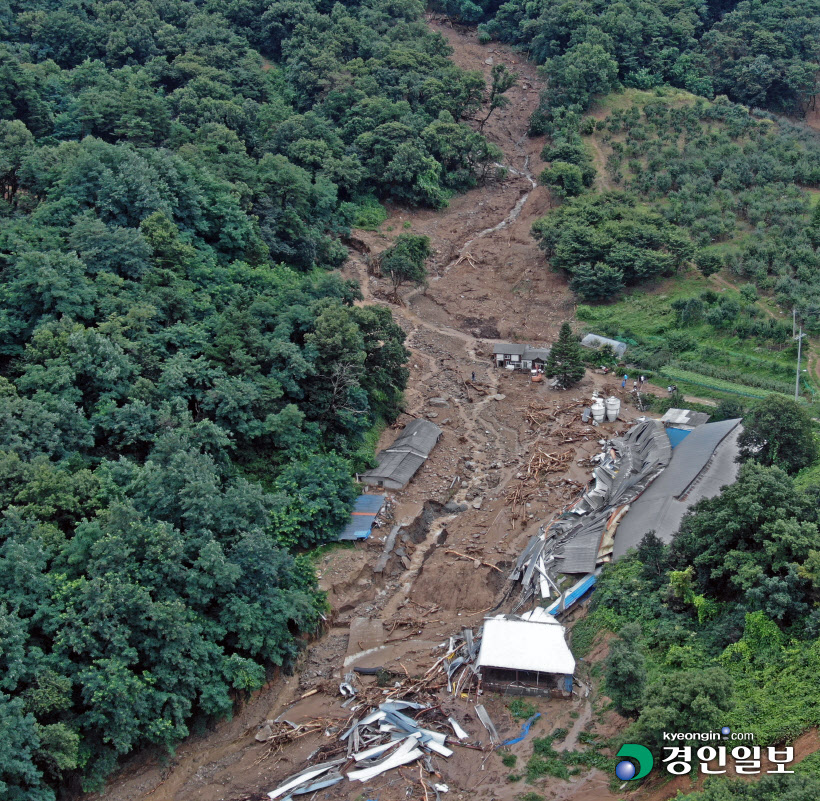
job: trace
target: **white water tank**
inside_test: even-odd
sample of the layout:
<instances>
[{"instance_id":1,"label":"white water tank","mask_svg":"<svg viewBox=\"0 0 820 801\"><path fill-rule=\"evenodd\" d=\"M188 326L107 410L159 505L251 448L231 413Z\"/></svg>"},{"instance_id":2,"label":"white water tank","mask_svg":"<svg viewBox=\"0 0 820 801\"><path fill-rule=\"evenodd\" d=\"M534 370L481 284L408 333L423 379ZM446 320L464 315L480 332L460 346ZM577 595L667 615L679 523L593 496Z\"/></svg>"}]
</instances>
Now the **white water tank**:
<instances>
[{"instance_id":1,"label":"white water tank","mask_svg":"<svg viewBox=\"0 0 820 801\"><path fill-rule=\"evenodd\" d=\"M603 400L599 398L596 398L591 407L592 415L593 419L596 423L600 423L604 421L605 413L605 405Z\"/></svg>"},{"instance_id":2,"label":"white water tank","mask_svg":"<svg viewBox=\"0 0 820 801\"><path fill-rule=\"evenodd\" d=\"M615 422L620 411L621 403L620 399L614 396L610 396L606 401L606 417L609 422Z\"/></svg>"}]
</instances>

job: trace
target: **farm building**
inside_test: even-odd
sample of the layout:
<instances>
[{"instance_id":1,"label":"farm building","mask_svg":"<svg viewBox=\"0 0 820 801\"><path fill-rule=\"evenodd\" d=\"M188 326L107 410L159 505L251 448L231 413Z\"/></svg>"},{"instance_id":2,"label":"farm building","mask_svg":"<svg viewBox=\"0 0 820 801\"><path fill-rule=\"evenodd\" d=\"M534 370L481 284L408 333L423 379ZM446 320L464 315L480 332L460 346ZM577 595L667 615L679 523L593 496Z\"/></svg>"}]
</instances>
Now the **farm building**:
<instances>
[{"instance_id":1,"label":"farm building","mask_svg":"<svg viewBox=\"0 0 820 801\"><path fill-rule=\"evenodd\" d=\"M408 424L390 447L381 451L377 456L378 466L360 475L359 480L367 484L393 489L403 489L426 460L442 434L442 430L430 421L417 418Z\"/></svg>"},{"instance_id":2,"label":"farm building","mask_svg":"<svg viewBox=\"0 0 820 801\"><path fill-rule=\"evenodd\" d=\"M497 343L493 345L495 367L509 367L522 370L529 370L539 367L543 368L549 355L550 348L541 348L523 344L503 343Z\"/></svg>"},{"instance_id":3,"label":"farm building","mask_svg":"<svg viewBox=\"0 0 820 801\"><path fill-rule=\"evenodd\" d=\"M738 451L737 441L741 431L740 418L699 425L688 432L673 448L669 465L630 506L628 511L618 525L615 537L613 559L623 556L629 548L636 547L647 532L652 531L665 543L669 543L679 527L684 514L698 500L718 495L722 487L735 482L740 466L734 461Z\"/></svg>"},{"instance_id":4,"label":"farm building","mask_svg":"<svg viewBox=\"0 0 820 801\"><path fill-rule=\"evenodd\" d=\"M525 615L501 615L485 619L483 632L477 664L481 671L483 687L509 695L553 695L564 696L571 692L575 660L566 642L564 627L543 608L538 607Z\"/></svg>"},{"instance_id":5,"label":"farm building","mask_svg":"<svg viewBox=\"0 0 820 801\"><path fill-rule=\"evenodd\" d=\"M359 495L356 501L352 512L350 521L337 538L341 541L355 541L369 538L374 523L384 503L385 495Z\"/></svg>"},{"instance_id":6,"label":"farm building","mask_svg":"<svg viewBox=\"0 0 820 801\"><path fill-rule=\"evenodd\" d=\"M627 348L626 344L617 340L612 339L590 333L583 337L581 344L585 347L593 349L599 349L605 346L610 347L619 358L622 358Z\"/></svg>"}]
</instances>

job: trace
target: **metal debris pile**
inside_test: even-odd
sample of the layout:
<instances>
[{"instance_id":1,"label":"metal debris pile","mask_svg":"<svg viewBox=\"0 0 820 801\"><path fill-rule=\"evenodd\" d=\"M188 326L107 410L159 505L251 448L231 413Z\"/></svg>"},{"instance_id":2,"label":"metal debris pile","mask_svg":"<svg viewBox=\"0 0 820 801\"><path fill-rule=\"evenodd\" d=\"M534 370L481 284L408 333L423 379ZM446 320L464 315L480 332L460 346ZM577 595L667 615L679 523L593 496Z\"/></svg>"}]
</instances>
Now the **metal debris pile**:
<instances>
[{"instance_id":1,"label":"metal debris pile","mask_svg":"<svg viewBox=\"0 0 820 801\"><path fill-rule=\"evenodd\" d=\"M316 792L330 787L344 780L366 782L390 770L418 761L430 778L438 775L432 760L433 756L449 758L454 752L446 743L469 740L470 736L452 716L445 716L440 707L403 700L393 699L381 703L362 718L352 717L339 737L336 748L323 747L310 756L325 760L289 777L274 790L268 793L269 798L290 801L294 797ZM437 796L448 789L446 785L437 783L433 780L427 783ZM316 730L316 725L311 723L300 735Z\"/></svg>"},{"instance_id":2,"label":"metal debris pile","mask_svg":"<svg viewBox=\"0 0 820 801\"><path fill-rule=\"evenodd\" d=\"M274 751L296 738L323 730L327 735L338 733L338 740L313 752L310 758L320 762L290 777L268 795L272 800L289 801L294 797L328 788L344 780L366 782L390 770L415 762L428 774L427 786L438 796L448 790L446 786L428 778L437 776L432 757L448 758L454 753L447 743L482 750L452 715L448 715L433 698L432 691L445 687L454 697L475 688L477 702L480 678L476 664L481 636L475 637L471 629L463 629L460 635L452 636L444 646L447 652L435 661L422 678L399 680L387 699L374 703L375 698L388 692L378 687L355 688L355 674L349 673L339 687L339 693L347 698L342 705L351 708L351 715L340 729L338 721L316 720L299 725L285 721L266 726L266 740ZM500 739L482 705L476 705L476 714L490 734L491 745ZM425 703L408 700L408 696L430 699Z\"/></svg>"},{"instance_id":3,"label":"metal debris pile","mask_svg":"<svg viewBox=\"0 0 820 801\"><path fill-rule=\"evenodd\" d=\"M614 545L614 533L630 502L642 492L667 465L671 457L671 446L662 424L655 420L643 420L631 428L624 436L601 441L604 450L593 459L598 465L593 471L591 487L579 498L530 539L509 576L510 581L522 584L517 609L537 593L546 600L561 594L556 579L558 574L593 574L599 565L610 560Z\"/></svg>"},{"instance_id":4,"label":"metal debris pile","mask_svg":"<svg viewBox=\"0 0 820 801\"><path fill-rule=\"evenodd\" d=\"M436 661L426 673L424 677L435 677L441 674L446 675L448 692L455 696L465 692L469 693L470 689L475 685L476 701L478 696L480 679L477 663L481 635L474 636L472 630L465 628L460 635L450 637L447 648L447 653Z\"/></svg>"}]
</instances>

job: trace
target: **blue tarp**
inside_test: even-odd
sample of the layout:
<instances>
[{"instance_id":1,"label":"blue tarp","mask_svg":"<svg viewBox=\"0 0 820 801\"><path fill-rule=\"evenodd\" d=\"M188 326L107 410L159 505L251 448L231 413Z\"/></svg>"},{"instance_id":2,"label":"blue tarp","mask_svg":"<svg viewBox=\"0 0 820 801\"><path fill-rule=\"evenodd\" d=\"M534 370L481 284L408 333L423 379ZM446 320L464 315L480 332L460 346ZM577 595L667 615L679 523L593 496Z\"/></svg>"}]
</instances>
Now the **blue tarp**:
<instances>
[{"instance_id":1,"label":"blue tarp","mask_svg":"<svg viewBox=\"0 0 820 801\"><path fill-rule=\"evenodd\" d=\"M518 743L525 739L529 731L531 724L537 719L541 717L541 713L537 713L529 718L524 724L520 735L516 738L505 741L500 744L498 748Z\"/></svg>"},{"instance_id":2,"label":"blue tarp","mask_svg":"<svg viewBox=\"0 0 820 801\"><path fill-rule=\"evenodd\" d=\"M666 431L673 449L683 441L691 432L690 430L686 430L669 427Z\"/></svg>"},{"instance_id":3,"label":"blue tarp","mask_svg":"<svg viewBox=\"0 0 820 801\"><path fill-rule=\"evenodd\" d=\"M339 541L353 541L369 538L374 520L383 506L385 495L378 495L362 494L356 501L351 516L351 520L339 536Z\"/></svg>"}]
</instances>

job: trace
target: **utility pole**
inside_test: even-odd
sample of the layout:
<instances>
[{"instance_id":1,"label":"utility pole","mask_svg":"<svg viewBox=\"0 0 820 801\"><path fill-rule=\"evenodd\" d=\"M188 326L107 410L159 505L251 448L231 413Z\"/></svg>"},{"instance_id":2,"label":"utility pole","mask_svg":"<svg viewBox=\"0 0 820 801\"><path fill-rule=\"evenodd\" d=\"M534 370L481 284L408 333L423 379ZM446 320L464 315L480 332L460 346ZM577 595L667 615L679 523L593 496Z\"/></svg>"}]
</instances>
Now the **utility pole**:
<instances>
[{"instance_id":1,"label":"utility pole","mask_svg":"<svg viewBox=\"0 0 820 801\"><path fill-rule=\"evenodd\" d=\"M796 376L795 393L795 401L798 401L799 397L800 370L801 358L801 352L802 338L807 335L802 332L802 322L800 325L800 332L798 336L794 337L798 342L798 352Z\"/></svg>"}]
</instances>

